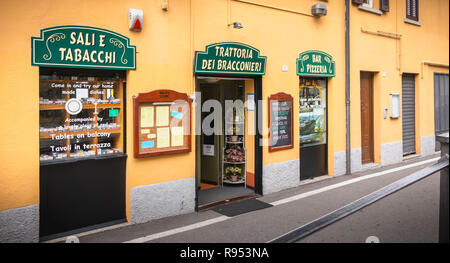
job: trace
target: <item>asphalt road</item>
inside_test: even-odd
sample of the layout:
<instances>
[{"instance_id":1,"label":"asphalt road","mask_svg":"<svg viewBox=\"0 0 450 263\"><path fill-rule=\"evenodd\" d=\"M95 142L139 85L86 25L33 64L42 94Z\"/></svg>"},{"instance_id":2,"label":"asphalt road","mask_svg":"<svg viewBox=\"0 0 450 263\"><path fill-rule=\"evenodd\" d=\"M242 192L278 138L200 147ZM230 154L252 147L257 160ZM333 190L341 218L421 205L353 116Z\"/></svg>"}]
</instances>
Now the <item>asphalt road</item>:
<instances>
[{"instance_id":1,"label":"asphalt road","mask_svg":"<svg viewBox=\"0 0 450 263\"><path fill-rule=\"evenodd\" d=\"M299 241L299 243L354 243L372 241L383 243L437 243L439 230L439 182L440 174L436 173L412 185L382 199L335 223Z\"/></svg>"},{"instance_id":2,"label":"asphalt road","mask_svg":"<svg viewBox=\"0 0 450 263\"><path fill-rule=\"evenodd\" d=\"M262 243L273 239L337 209L414 172L432 163L422 165L383 175L325 191L290 202L228 218L212 210L156 220L144 224L130 225L115 229L86 235L80 235L80 242L124 242L128 241L143 242L182 243ZM413 185L399 191L299 241L300 242L351 242L358 243L365 242L368 236L377 236L381 242L437 242L438 236L439 176L435 174ZM434 155L426 158L416 158L397 165L379 168L346 176L336 177L257 198L263 202L272 203L290 197L315 191L370 174L416 162L438 157ZM207 220L218 220L216 222L187 231L184 227L211 221Z\"/></svg>"}]
</instances>

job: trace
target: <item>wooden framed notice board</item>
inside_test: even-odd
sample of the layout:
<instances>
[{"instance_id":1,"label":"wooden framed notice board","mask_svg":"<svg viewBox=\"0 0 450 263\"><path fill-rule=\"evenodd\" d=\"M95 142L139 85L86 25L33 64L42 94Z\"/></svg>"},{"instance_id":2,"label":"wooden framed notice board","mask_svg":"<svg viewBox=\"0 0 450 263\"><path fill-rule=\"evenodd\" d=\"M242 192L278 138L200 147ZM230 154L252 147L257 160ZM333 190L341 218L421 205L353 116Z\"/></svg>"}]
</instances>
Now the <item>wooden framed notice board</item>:
<instances>
[{"instance_id":1,"label":"wooden framed notice board","mask_svg":"<svg viewBox=\"0 0 450 263\"><path fill-rule=\"evenodd\" d=\"M137 158L187 152L191 152L191 115L190 113L192 100L185 93L181 93L171 90L156 90L148 93L140 93L137 97L133 97L134 109L134 156Z\"/></svg>"},{"instance_id":2,"label":"wooden framed notice board","mask_svg":"<svg viewBox=\"0 0 450 263\"><path fill-rule=\"evenodd\" d=\"M269 104L268 102L269 112L269 152L280 150L288 149L293 148L293 114L292 110L293 104L293 98L291 95L281 92L276 94L272 94L269 98Z\"/></svg>"}]
</instances>

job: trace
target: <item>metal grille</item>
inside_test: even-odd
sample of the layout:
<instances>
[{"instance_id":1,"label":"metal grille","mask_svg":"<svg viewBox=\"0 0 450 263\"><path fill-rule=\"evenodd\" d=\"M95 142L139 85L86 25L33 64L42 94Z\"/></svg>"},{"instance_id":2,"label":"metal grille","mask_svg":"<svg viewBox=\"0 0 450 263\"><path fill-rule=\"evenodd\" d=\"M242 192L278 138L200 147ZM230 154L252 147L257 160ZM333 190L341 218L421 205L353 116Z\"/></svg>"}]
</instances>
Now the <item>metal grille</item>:
<instances>
[{"instance_id":1,"label":"metal grille","mask_svg":"<svg viewBox=\"0 0 450 263\"><path fill-rule=\"evenodd\" d=\"M403 155L414 153L416 148L415 141L415 90L414 75L410 74L403 74L402 79L402 123L403 127L402 131L403 139Z\"/></svg>"},{"instance_id":2,"label":"metal grille","mask_svg":"<svg viewBox=\"0 0 450 263\"><path fill-rule=\"evenodd\" d=\"M434 76L434 99L435 121L435 135L449 131L449 74L445 74L435 73ZM440 150L440 143L437 142L435 148L436 151Z\"/></svg>"}]
</instances>

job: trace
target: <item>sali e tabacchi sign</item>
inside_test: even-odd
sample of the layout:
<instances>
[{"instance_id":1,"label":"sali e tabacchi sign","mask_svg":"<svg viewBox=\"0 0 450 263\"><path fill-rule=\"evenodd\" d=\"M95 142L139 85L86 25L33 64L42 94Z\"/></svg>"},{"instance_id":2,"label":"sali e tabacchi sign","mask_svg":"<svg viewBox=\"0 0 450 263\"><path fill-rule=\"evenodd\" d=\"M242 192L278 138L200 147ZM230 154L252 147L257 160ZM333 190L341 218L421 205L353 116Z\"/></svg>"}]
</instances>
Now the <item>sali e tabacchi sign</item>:
<instances>
[{"instance_id":1,"label":"sali e tabacchi sign","mask_svg":"<svg viewBox=\"0 0 450 263\"><path fill-rule=\"evenodd\" d=\"M136 69L136 50L135 46L130 45L128 38L119 34L105 29L83 26L60 26L42 29L40 37L32 37L31 41L32 49L32 65L40 66L53 67L88 68L109 69L132 70Z\"/></svg>"},{"instance_id":2,"label":"sali e tabacchi sign","mask_svg":"<svg viewBox=\"0 0 450 263\"><path fill-rule=\"evenodd\" d=\"M250 46L241 43L231 42L214 43L207 46L205 51L195 51L194 73L203 74L218 74L263 75L265 74L266 58L265 56L260 56L259 50Z\"/></svg>"}]
</instances>

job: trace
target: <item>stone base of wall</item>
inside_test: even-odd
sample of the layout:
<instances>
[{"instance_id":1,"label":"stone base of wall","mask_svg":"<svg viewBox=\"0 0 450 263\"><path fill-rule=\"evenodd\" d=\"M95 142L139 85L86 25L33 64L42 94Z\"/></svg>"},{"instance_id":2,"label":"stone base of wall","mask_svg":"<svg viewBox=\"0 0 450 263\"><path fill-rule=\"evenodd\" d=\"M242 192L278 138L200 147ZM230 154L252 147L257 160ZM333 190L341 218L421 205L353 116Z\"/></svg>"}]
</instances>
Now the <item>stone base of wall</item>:
<instances>
[{"instance_id":1,"label":"stone base of wall","mask_svg":"<svg viewBox=\"0 0 450 263\"><path fill-rule=\"evenodd\" d=\"M143 223L152 220L186 213L195 212L195 178L189 178L180 180L136 187L131 189L131 223Z\"/></svg>"},{"instance_id":2,"label":"stone base of wall","mask_svg":"<svg viewBox=\"0 0 450 263\"><path fill-rule=\"evenodd\" d=\"M383 144L381 146L381 164L384 165L399 163L403 161L403 146L402 141L398 141L400 142L395 142Z\"/></svg>"},{"instance_id":3,"label":"stone base of wall","mask_svg":"<svg viewBox=\"0 0 450 263\"><path fill-rule=\"evenodd\" d=\"M39 242L39 205L32 205L24 207L11 209L0 211L0 243L26 243Z\"/></svg>"},{"instance_id":4,"label":"stone base of wall","mask_svg":"<svg viewBox=\"0 0 450 263\"><path fill-rule=\"evenodd\" d=\"M334 176L338 176L346 174L346 152L344 151L340 151L342 152L335 152L334 155Z\"/></svg>"},{"instance_id":5,"label":"stone base of wall","mask_svg":"<svg viewBox=\"0 0 450 263\"><path fill-rule=\"evenodd\" d=\"M300 183L300 160L298 159L293 160L271 164L263 166L263 194L267 194L283 190L289 188L298 186Z\"/></svg>"},{"instance_id":6,"label":"stone base of wall","mask_svg":"<svg viewBox=\"0 0 450 263\"><path fill-rule=\"evenodd\" d=\"M351 152L351 172L353 173L362 170L362 155L361 148L356 148L358 149L352 149Z\"/></svg>"},{"instance_id":7,"label":"stone base of wall","mask_svg":"<svg viewBox=\"0 0 450 263\"><path fill-rule=\"evenodd\" d=\"M421 137L421 156L425 156L430 155L435 153L435 148L436 142L435 135L433 135L429 136Z\"/></svg>"},{"instance_id":8,"label":"stone base of wall","mask_svg":"<svg viewBox=\"0 0 450 263\"><path fill-rule=\"evenodd\" d=\"M335 152L334 155L334 175L337 176L346 174L346 151L342 151L340 152ZM361 148L356 148L358 149L352 149L351 152L351 172L353 173L361 170L362 169L361 156Z\"/></svg>"},{"instance_id":9,"label":"stone base of wall","mask_svg":"<svg viewBox=\"0 0 450 263\"><path fill-rule=\"evenodd\" d=\"M387 143L381 145L381 165L388 165L403 162L403 154L402 141L398 142ZM338 176L346 173L346 154L345 150L340 152L334 152L334 175ZM351 159L352 173L363 170L363 167L361 161L361 148L356 149L352 149L351 154ZM433 138L423 137L427 138L425 152L427 154L431 154L431 147L434 154L434 144L430 142L432 141L434 142L434 136L429 136Z\"/></svg>"}]
</instances>

